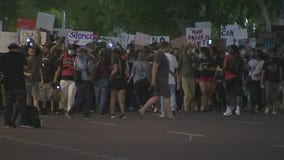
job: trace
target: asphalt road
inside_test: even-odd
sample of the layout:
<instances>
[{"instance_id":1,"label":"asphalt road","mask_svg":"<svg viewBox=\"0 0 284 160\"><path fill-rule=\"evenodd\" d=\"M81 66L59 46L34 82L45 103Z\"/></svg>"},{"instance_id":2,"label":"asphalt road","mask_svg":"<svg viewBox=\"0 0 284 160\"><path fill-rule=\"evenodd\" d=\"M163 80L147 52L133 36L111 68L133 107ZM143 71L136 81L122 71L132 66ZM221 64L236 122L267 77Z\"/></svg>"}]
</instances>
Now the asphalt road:
<instances>
[{"instance_id":1,"label":"asphalt road","mask_svg":"<svg viewBox=\"0 0 284 160\"><path fill-rule=\"evenodd\" d=\"M76 115L76 120L68 120L64 115L56 115L40 116L44 121L44 127L39 129L30 129L18 128L10 129L0 128L0 160L108 160L216 160L284 160L284 114L282 113L275 116L269 115L244 113L239 117L234 116L226 117L213 112L207 113L194 113L190 115L178 114L178 120L168 120L159 118L157 114L151 113L147 113L142 120L133 111L127 114L127 119L109 119L108 117L93 114L93 119L89 120L84 120L80 115ZM3 113L0 113L1 122L3 119Z\"/></svg>"}]
</instances>

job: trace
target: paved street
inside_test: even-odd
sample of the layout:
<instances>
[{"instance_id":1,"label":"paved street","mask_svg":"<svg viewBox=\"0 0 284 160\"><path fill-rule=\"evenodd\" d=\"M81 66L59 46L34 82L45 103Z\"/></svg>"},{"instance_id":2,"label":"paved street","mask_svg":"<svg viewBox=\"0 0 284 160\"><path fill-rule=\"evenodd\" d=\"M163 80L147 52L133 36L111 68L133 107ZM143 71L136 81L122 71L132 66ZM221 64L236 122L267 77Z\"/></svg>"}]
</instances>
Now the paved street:
<instances>
[{"instance_id":1,"label":"paved street","mask_svg":"<svg viewBox=\"0 0 284 160\"><path fill-rule=\"evenodd\" d=\"M38 129L25 129L21 128L9 129L0 128L0 160L49 160L53 159L60 160L145 160L149 159L158 160L204 160L208 159L229 160L284 160L284 113L274 116L271 115L243 113L240 118L235 116L229 117L224 117L214 112L206 113L194 113L190 115L178 114L178 120L168 120L159 118L157 114L151 113L146 113L145 117L141 119L133 112L129 112L126 120L118 119L110 119L106 116L94 115L93 120L83 120L80 115L76 115L76 120L68 120L64 115L57 115L53 114L46 116L40 116L44 121L44 128ZM1 122L3 119L3 113L0 113Z\"/></svg>"}]
</instances>

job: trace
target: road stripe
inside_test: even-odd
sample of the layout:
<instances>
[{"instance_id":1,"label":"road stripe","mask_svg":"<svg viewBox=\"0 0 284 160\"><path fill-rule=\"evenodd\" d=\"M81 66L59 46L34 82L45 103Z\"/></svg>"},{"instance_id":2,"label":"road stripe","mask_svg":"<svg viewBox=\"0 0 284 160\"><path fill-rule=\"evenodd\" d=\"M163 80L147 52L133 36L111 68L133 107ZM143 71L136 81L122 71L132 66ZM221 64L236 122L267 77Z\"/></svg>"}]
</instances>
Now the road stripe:
<instances>
[{"instance_id":1,"label":"road stripe","mask_svg":"<svg viewBox=\"0 0 284 160\"><path fill-rule=\"evenodd\" d=\"M246 124L255 125L259 125L264 124L260 122L246 121L239 121L235 120L231 120L228 122L235 123Z\"/></svg>"},{"instance_id":2,"label":"road stripe","mask_svg":"<svg viewBox=\"0 0 284 160\"><path fill-rule=\"evenodd\" d=\"M195 134L183 132L171 131L167 131L167 133L172 134L181 135L186 136L199 137L205 137L205 135Z\"/></svg>"},{"instance_id":3,"label":"road stripe","mask_svg":"<svg viewBox=\"0 0 284 160\"><path fill-rule=\"evenodd\" d=\"M92 121L93 124L101 125L106 126L112 126L113 127L117 126L117 124L111 123L100 122L96 121Z\"/></svg>"},{"instance_id":4,"label":"road stripe","mask_svg":"<svg viewBox=\"0 0 284 160\"><path fill-rule=\"evenodd\" d=\"M276 148L280 148L284 149L284 145L272 145L272 147Z\"/></svg>"}]
</instances>

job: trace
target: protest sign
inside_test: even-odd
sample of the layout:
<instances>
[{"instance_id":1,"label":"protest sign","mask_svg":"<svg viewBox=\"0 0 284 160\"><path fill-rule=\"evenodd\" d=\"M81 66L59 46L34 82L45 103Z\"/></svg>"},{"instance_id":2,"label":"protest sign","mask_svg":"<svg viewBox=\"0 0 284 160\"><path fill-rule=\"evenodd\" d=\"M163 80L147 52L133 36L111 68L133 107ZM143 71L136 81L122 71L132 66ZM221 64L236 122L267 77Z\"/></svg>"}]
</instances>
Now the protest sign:
<instances>
[{"instance_id":1,"label":"protest sign","mask_svg":"<svg viewBox=\"0 0 284 160\"><path fill-rule=\"evenodd\" d=\"M244 39L248 39L248 33L246 28L244 29L240 29L234 30L234 37L238 40Z\"/></svg>"},{"instance_id":2,"label":"protest sign","mask_svg":"<svg viewBox=\"0 0 284 160\"><path fill-rule=\"evenodd\" d=\"M211 38L211 33L210 29L206 28L186 28L186 37L187 43L189 43L197 47L206 47L208 46L208 42Z\"/></svg>"},{"instance_id":3,"label":"protest sign","mask_svg":"<svg viewBox=\"0 0 284 160\"><path fill-rule=\"evenodd\" d=\"M93 42L93 32L85 31L69 31L68 34L67 40L69 44L76 44L82 46L86 45L88 43Z\"/></svg>"},{"instance_id":4,"label":"protest sign","mask_svg":"<svg viewBox=\"0 0 284 160\"><path fill-rule=\"evenodd\" d=\"M265 49L270 49L274 47L275 47L277 40L277 34L272 32L259 32L257 38L257 43L259 43L263 45Z\"/></svg>"},{"instance_id":5,"label":"protest sign","mask_svg":"<svg viewBox=\"0 0 284 160\"><path fill-rule=\"evenodd\" d=\"M211 30L211 22L196 22L195 24L195 28L210 28Z\"/></svg>"},{"instance_id":6,"label":"protest sign","mask_svg":"<svg viewBox=\"0 0 284 160\"><path fill-rule=\"evenodd\" d=\"M40 43L38 41L38 36L42 37L41 38L40 41L41 39L41 44L45 44L46 42L47 37L47 33L45 32L40 32L40 35L38 35L38 32L33 30L20 30L20 36L19 38L20 44L25 45L26 45L27 41L27 39L33 39L36 43Z\"/></svg>"},{"instance_id":7,"label":"protest sign","mask_svg":"<svg viewBox=\"0 0 284 160\"><path fill-rule=\"evenodd\" d=\"M237 39L235 37L234 32L235 30L239 30L239 26L237 25L221 25L220 28L220 38L222 38L226 39L226 46L234 44L237 44Z\"/></svg>"},{"instance_id":8,"label":"protest sign","mask_svg":"<svg viewBox=\"0 0 284 160\"><path fill-rule=\"evenodd\" d=\"M143 33L137 32L135 36L135 44L141 46L145 46L151 44L152 38L151 36Z\"/></svg>"},{"instance_id":9,"label":"protest sign","mask_svg":"<svg viewBox=\"0 0 284 160\"><path fill-rule=\"evenodd\" d=\"M163 41L170 42L170 37L168 36L152 36L152 39L151 44L156 43L154 42L159 43Z\"/></svg>"},{"instance_id":10,"label":"protest sign","mask_svg":"<svg viewBox=\"0 0 284 160\"><path fill-rule=\"evenodd\" d=\"M52 31L53 29L53 27L55 19L55 15L41 12L38 12L37 17L36 24L36 28L42 28L48 30L48 31Z\"/></svg>"},{"instance_id":11,"label":"protest sign","mask_svg":"<svg viewBox=\"0 0 284 160\"><path fill-rule=\"evenodd\" d=\"M35 28L34 19L26 19L18 18L17 21L17 28L19 28L29 30L34 30Z\"/></svg>"},{"instance_id":12,"label":"protest sign","mask_svg":"<svg viewBox=\"0 0 284 160\"><path fill-rule=\"evenodd\" d=\"M6 47L8 47L10 43L18 43L18 36L16 32L0 32L0 52L8 52L8 48Z\"/></svg>"},{"instance_id":13,"label":"protest sign","mask_svg":"<svg viewBox=\"0 0 284 160\"><path fill-rule=\"evenodd\" d=\"M119 42L122 46L125 50L126 49L128 44L133 43L134 43L135 39L135 35L124 33L122 33L118 35L119 41Z\"/></svg>"},{"instance_id":14,"label":"protest sign","mask_svg":"<svg viewBox=\"0 0 284 160\"><path fill-rule=\"evenodd\" d=\"M184 45L186 45L186 36L183 36L176 38L172 40L171 41L171 45L173 48L178 47L176 48L180 48Z\"/></svg>"}]
</instances>

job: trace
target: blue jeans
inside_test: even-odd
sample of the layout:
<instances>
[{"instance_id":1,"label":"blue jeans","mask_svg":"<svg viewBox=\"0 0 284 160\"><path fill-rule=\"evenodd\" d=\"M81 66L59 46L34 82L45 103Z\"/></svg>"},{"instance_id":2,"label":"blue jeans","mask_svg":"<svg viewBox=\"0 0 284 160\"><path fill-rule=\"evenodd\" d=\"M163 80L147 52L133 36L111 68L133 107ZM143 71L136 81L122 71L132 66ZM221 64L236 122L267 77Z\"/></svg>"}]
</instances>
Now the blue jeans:
<instances>
[{"instance_id":1,"label":"blue jeans","mask_svg":"<svg viewBox=\"0 0 284 160\"><path fill-rule=\"evenodd\" d=\"M94 83L95 98L97 110L98 113L106 113L108 109L109 101L110 84L109 80L107 79L98 79L100 80L96 80Z\"/></svg>"},{"instance_id":2,"label":"blue jeans","mask_svg":"<svg viewBox=\"0 0 284 160\"><path fill-rule=\"evenodd\" d=\"M176 95L175 86L177 85L173 84L169 84L170 90L171 97L170 95L171 103L171 109L172 111L176 111L177 107L176 99ZM161 114L165 114L165 111L164 100L163 96L161 96Z\"/></svg>"},{"instance_id":3,"label":"blue jeans","mask_svg":"<svg viewBox=\"0 0 284 160\"><path fill-rule=\"evenodd\" d=\"M6 108L5 119L5 125L10 125L10 126L15 124L15 120L17 119L17 115L18 115L17 111L20 111L21 115L21 123L25 125L30 125L28 119L27 107L26 102L26 91L25 89L22 89L18 90L13 90L5 91ZM14 110L14 106L17 101L17 108L18 109Z\"/></svg>"}]
</instances>

